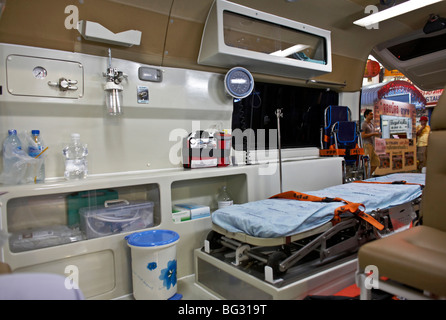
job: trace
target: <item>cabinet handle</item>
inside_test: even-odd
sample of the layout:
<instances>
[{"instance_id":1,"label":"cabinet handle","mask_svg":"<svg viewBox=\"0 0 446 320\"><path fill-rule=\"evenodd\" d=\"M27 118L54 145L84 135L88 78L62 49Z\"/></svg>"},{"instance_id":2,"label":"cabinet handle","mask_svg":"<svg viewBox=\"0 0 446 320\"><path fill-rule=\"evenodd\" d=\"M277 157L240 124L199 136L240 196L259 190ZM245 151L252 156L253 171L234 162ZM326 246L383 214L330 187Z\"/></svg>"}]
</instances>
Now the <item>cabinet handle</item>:
<instances>
[{"instance_id":1,"label":"cabinet handle","mask_svg":"<svg viewBox=\"0 0 446 320\"><path fill-rule=\"evenodd\" d=\"M104 202L104 205L106 208L110 206L108 205L113 205L111 206L121 203L125 203L123 204L129 205L129 201L128 201L124 199L117 199L113 200L108 200Z\"/></svg>"}]
</instances>

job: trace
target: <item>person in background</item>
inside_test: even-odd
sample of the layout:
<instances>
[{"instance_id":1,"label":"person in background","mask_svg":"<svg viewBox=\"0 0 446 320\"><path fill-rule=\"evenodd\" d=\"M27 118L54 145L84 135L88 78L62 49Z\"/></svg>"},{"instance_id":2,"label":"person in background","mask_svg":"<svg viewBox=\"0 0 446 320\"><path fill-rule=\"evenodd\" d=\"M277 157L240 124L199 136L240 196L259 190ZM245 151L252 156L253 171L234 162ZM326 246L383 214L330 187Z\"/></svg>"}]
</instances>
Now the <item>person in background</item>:
<instances>
[{"instance_id":1,"label":"person in background","mask_svg":"<svg viewBox=\"0 0 446 320\"><path fill-rule=\"evenodd\" d=\"M373 111L368 109L364 111L364 116L365 120L361 126L361 136L363 141L364 149L365 154L369 156L370 162L370 176L366 178L371 177L378 166L379 166L380 162L379 158L375 151L375 146L374 142L376 136L381 136L380 132L375 130L373 123Z\"/></svg>"},{"instance_id":2,"label":"person in background","mask_svg":"<svg viewBox=\"0 0 446 320\"><path fill-rule=\"evenodd\" d=\"M427 150L428 142L428 138L431 130L429 125L427 124L428 120L427 116L423 116L419 119L421 124L416 127L416 136L417 142L416 140L417 152L417 161L418 163L417 168L420 173L422 169L422 168L426 166Z\"/></svg>"}]
</instances>

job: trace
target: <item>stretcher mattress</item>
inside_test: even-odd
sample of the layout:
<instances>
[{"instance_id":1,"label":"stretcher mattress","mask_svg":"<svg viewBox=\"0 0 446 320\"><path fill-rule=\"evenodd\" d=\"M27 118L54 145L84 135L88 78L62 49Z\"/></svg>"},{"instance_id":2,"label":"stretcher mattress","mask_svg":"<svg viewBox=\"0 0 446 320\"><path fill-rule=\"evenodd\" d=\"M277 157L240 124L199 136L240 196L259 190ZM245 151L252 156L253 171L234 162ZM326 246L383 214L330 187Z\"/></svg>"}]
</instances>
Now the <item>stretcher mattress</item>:
<instances>
[{"instance_id":1,"label":"stretcher mattress","mask_svg":"<svg viewBox=\"0 0 446 320\"><path fill-rule=\"evenodd\" d=\"M344 204L340 202L329 203L301 201L286 199L266 199L227 207L220 209L212 213L212 223L229 232L242 233L253 237L264 238L274 238L290 236L317 228L331 221L334 216L334 210ZM304 192L307 194L322 197L340 198L353 202L361 203L366 207L365 212L369 213L375 210L389 208L415 200L422 195L422 187L425 183L425 174L411 173L397 173L390 175L368 179L364 181L390 182L403 180L414 185L355 183L349 183L326 188L321 190Z\"/></svg>"}]
</instances>

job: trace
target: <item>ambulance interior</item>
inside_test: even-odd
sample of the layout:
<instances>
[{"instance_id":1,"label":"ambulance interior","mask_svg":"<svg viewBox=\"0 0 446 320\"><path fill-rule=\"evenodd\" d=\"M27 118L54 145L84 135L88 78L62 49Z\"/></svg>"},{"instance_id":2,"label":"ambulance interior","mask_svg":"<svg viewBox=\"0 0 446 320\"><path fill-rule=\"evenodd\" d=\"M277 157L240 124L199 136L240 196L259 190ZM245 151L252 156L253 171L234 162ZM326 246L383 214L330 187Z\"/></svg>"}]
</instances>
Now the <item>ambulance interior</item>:
<instances>
[{"instance_id":1,"label":"ambulance interior","mask_svg":"<svg viewBox=\"0 0 446 320\"><path fill-rule=\"evenodd\" d=\"M18 171L6 171L3 147L0 181L0 298L27 299L20 291L23 281L8 283L10 275L28 277L26 286L43 274L55 275L54 288L68 290L67 298L97 299L159 299L208 300L231 299L290 300L333 295L355 284L362 299L372 299L367 266L375 266L391 280L379 287L388 293L411 299L434 299L446 297L446 222L439 202L444 198L444 144L446 65L446 1L428 1L422 8L417 0L277 0L78 0L0 0L0 140L5 141L11 128L16 130L24 145L32 130L39 130L46 149L36 156L22 160ZM162 288L155 292L148 279L136 275L147 246L132 242L132 235L147 232L176 236L155 246L155 253L174 248L169 279L155 278ZM380 157L382 166L371 176L363 148L360 128L365 108L373 108L375 124L383 130L382 143L388 145ZM81 179L65 179L66 164L63 151L75 132L80 135L80 141L88 146L88 175ZM380 94L385 71L398 70L404 80L435 102L411 92L412 100L397 101ZM416 163L416 129L421 115L428 115L431 128L426 168L418 170ZM354 24L356 20L415 2L417 9L365 26ZM129 206L132 217L107 230L114 209ZM46 291L37 285L27 293L55 300L49 280ZM229 192L233 206L218 208L223 186ZM379 100L363 103L367 86ZM305 211L290 219L287 210L293 206ZM144 260L144 273L162 268ZM397 265L385 258L401 253ZM379 63L376 72L372 72L371 56ZM37 178L44 164L44 182ZM333 134L325 140L324 126ZM315 211L311 225L305 217ZM294 200L311 195L309 202ZM280 234L272 228L289 228ZM403 256L409 242L409 257ZM354 141L351 148L342 143ZM428 261L417 268L419 260ZM429 278L422 271L431 270ZM271 210L281 213L272 217ZM362 193L375 196L362 198Z\"/></svg>"}]
</instances>

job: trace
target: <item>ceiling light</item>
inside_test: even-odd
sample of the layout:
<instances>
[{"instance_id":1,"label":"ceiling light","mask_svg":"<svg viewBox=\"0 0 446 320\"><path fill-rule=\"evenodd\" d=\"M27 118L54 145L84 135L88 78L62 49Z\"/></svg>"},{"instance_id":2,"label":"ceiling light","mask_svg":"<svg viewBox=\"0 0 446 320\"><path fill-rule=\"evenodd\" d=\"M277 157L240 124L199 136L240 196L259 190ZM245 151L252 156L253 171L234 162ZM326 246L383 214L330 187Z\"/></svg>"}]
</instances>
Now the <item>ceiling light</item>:
<instances>
[{"instance_id":1,"label":"ceiling light","mask_svg":"<svg viewBox=\"0 0 446 320\"><path fill-rule=\"evenodd\" d=\"M444 0L410 0L403 3L397 5L376 13L374 13L368 16L353 22L355 24L363 27L367 27L377 23L394 17L400 15L407 13L438 2L439 2Z\"/></svg>"}]
</instances>

